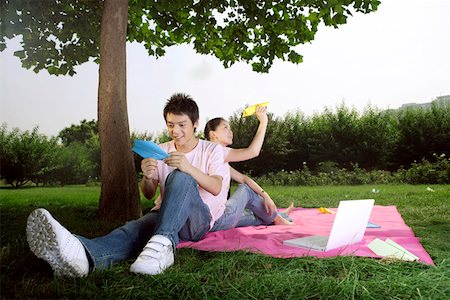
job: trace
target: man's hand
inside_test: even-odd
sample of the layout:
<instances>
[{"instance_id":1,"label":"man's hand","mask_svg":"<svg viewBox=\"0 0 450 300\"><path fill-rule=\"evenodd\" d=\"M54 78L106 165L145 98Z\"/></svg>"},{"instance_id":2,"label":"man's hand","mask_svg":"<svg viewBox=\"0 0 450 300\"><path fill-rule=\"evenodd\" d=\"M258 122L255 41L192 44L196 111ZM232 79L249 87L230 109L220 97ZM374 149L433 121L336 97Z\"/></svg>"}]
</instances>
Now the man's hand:
<instances>
[{"instance_id":1,"label":"man's hand","mask_svg":"<svg viewBox=\"0 0 450 300\"><path fill-rule=\"evenodd\" d=\"M154 173L157 168L157 160L152 158L146 158L141 161L141 169L143 173L143 176L148 180L152 179Z\"/></svg>"},{"instance_id":2,"label":"man's hand","mask_svg":"<svg viewBox=\"0 0 450 300\"><path fill-rule=\"evenodd\" d=\"M171 152L169 157L164 159L164 162L169 166L176 168L181 171L185 173L190 174L190 172L192 168L192 166L186 158L184 153L180 152Z\"/></svg>"}]
</instances>

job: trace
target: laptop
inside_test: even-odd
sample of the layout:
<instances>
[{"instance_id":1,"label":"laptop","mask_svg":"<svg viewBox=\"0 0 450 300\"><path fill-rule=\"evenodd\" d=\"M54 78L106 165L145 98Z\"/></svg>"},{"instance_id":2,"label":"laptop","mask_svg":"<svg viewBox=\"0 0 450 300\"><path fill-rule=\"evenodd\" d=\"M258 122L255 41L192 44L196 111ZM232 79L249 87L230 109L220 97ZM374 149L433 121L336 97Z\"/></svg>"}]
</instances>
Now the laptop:
<instances>
[{"instance_id":1,"label":"laptop","mask_svg":"<svg viewBox=\"0 0 450 300\"><path fill-rule=\"evenodd\" d=\"M323 251L327 251L357 243L361 241L364 235L374 203L374 199L367 199L365 200L350 200L340 201L338 208L332 227L331 231L329 236L321 236L317 235L287 240L282 241L286 245L300 247L313 250Z\"/></svg>"}]
</instances>

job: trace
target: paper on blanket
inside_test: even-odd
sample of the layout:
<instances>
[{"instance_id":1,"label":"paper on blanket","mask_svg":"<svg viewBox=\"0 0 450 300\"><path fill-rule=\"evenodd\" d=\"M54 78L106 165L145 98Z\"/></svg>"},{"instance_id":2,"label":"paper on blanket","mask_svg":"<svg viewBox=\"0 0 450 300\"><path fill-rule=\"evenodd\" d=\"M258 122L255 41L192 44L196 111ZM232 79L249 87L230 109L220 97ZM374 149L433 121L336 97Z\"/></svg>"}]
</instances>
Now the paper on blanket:
<instances>
[{"instance_id":1,"label":"paper on blanket","mask_svg":"<svg viewBox=\"0 0 450 300\"><path fill-rule=\"evenodd\" d=\"M368 222L367 228L381 228L381 226L371 222Z\"/></svg>"},{"instance_id":2,"label":"paper on blanket","mask_svg":"<svg viewBox=\"0 0 450 300\"><path fill-rule=\"evenodd\" d=\"M369 249L370 249L376 254L383 257L392 257L407 261L414 261L420 259L398 244L391 240L387 238L385 242L377 238L375 238L372 242L367 245Z\"/></svg>"},{"instance_id":3,"label":"paper on blanket","mask_svg":"<svg viewBox=\"0 0 450 300\"><path fill-rule=\"evenodd\" d=\"M139 140L135 140L134 142L134 146L132 148L133 151L139 155L144 158L153 158L158 160L162 160L165 158L169 157L168 153L167 153L156 144L154 142L150 141Z\"/></svg>"},{"instance_id":4,"label":"paper on blanket","mask_svg":"<svg viewBox=\"0 0 450 300\"><path fill-rule=\"evenodd\" d=\"M254 114L256 111L257 106L266 106L271 102L264 102L262 103L261 103L247 107L243 112L243 116L246 117Z\"/></svg>"},{"instance_id":5,"label":"paper on blanket","mask_svg":"<svg viewBox=\"0 0 450 300\"><path fill-rule=\"evenodd\" d=\"M397 243L392 240L388 238L384 241L388 244L404 252L414 260L419 260L419 257L416 256L407 250Z\"/></svg>"}]
</instances>

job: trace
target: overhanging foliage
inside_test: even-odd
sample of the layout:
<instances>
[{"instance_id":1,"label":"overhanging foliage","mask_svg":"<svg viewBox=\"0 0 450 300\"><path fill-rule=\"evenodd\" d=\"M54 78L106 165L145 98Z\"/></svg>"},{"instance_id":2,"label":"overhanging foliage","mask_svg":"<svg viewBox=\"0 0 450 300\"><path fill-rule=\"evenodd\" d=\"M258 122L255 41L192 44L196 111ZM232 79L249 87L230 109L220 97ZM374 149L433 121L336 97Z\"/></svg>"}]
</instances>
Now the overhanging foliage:
<instances>
[{"instance_id":1,"label":"overhanging foliage","mask_svg":"<svg viewBox=\"0 0 450 300\"><path fill-rule=\"evenodd\" d=\"M255 71L267 73L276 58L294 63L302 63L302 56L295 47L313 40L320 23L335 27L346 22L353 12L368 13L377 10L380 0L296 0L280 1L258 0L219 0L209 1L173 0L167 1L145 0L129 0L127 41L131 42L136 41L143 44L150 55L161 57L168 46L190 42L198 53L215 55L227 67L238 61L250 63ZM24 0L5 0L0 3L0 27L2 28L0 38L0 52L6 48L6 40L21 35L23 49L14 53L22 62L23 67L37 72L46 68L50 74L61 75L74 75L76 66L86 62L91 58L98 62L99 56L100 25L102 13L103 1L93 0L48 0L44 1Z\"/></svg>"}]
</instances>

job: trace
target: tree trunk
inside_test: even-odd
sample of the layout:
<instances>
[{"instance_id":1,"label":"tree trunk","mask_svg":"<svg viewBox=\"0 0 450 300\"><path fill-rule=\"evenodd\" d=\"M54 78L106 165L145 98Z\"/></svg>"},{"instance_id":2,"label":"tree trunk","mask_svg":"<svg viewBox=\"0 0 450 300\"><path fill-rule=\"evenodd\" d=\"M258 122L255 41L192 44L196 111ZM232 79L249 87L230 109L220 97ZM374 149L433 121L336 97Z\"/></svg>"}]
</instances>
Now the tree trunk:
<instances>
[{"instance_id":1,"label":"tree trunk","mask_svg":"<svg viewBox=\"0 0 450 300\"><path fill-rule=\"evenodd\" d=\"M140 199L131 146L127 112L126 89L126 42L128 11L128 0L105 0L101 25L99 86L98 97L98 121L101 155L101 180L102 184L98 214L100 218L111 221L134 219L142 215L139 198Z\"/></svg>"}]
</instances>

